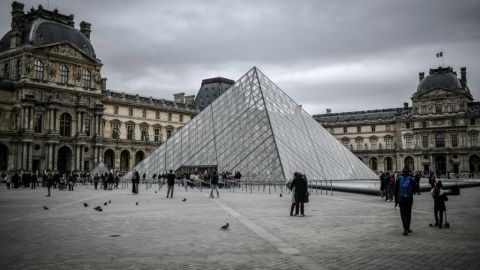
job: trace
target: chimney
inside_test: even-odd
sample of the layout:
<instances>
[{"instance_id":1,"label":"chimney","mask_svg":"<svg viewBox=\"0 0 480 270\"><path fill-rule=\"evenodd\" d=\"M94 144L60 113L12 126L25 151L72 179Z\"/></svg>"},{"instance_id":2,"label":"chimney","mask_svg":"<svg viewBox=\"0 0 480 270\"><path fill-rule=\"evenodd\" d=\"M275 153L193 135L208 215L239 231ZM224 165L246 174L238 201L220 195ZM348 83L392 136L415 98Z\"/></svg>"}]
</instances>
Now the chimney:
<instances>
[{"instance_id":1,"label":"chimney","mask_svg":"<svg viewBox=\"0 0 480 270\"><path fill-rule=\"evenodd\" d=\"M106 87L107 82L107 78L101 78L101 89L102 91L106 91L107 89L107 85Z\"/></svg>"},{"instance_id":2,"label":"chimney","mask_svg":"<svg viewBox=\"0 0 480 270\"><path fill-rule=\"evenodd\" d=\"M426 73L422 72L419 72L419 81L422 81L424 78L424 74Z\"/></svg>"},{"instance_id":3,"label":"chimney","mask_svg":"<svg viewBox=\"0 0 480 270\"><path fill-rule=\"evenodd\" d=\"M185 104L190 105L194 103L195 95L188 95L190 96L185 96L184 98Z\"/></svg>"},{"instance_id":4,"label":"chimney","mask_svg":"<svg viewBox=\"0 0 480 270\"><path fill-rule=\"evenodd\" d=\"M186 102L184 100L185 93L181 92L183 93L178 93L174 94L174 101L177 103L182 103Z\"/></svg>"},{"instance_id":5,"label":"chimney","mask_svg":"<svg viewBox=\"0 0 480 270\"><path fill-rule=\"evenodd\" d=\"M83 33L90 41L91 24L87 22L83 21L80 24L80 32Z\"/></svg>"},{"instance_id":6,"label":"chimney","mask_svg":"<svg viewBox=\"0 0 480 270\"><path fill-rule=\"evenodd\" d=\"M462 87L467 87L467 82L466 71L466 67L461 67L461 80L460 80Z\"/></svg>"},{"instance_id":7,"label":"chimney","mask_svg":"<svg viewBox=\"0 0 480 270\"><path fill-rule=\"evenodd\" d=\"M326 109L326 113L329 114L331 113L331 109Z\"/></svg>"},{"instance_id":8,"label":"chimney","mask_svg":"<svg viewBox=\"0 0 480 270\"><path fill-rule=\"evenodd\" d=\"M404 102L403 105L404 105L404 109L408 109L408 102Z\"/></svg>"},{"instance_id":9,"label":"chimney","mask_svg":"<svg viewBox=\"0 0 480 270\"><path fill-rule=\"evenodd\" d=\"M24 5L21 3L14 1L11 6L12 6L12 20L11 24L12 30L12 37L10 41L10 48L14 48L20 45L21 43L23 28L23 22L24 10L23 12Z\"/></svg>"}]
</instances>

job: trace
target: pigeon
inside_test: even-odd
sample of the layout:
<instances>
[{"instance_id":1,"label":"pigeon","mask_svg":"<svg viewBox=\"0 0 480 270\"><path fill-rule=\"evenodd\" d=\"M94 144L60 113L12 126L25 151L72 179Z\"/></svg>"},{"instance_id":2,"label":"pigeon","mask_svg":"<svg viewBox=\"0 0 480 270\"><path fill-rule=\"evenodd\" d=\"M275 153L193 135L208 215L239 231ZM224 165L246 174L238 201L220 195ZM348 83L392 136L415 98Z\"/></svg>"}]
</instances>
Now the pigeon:
<instances>
[{"instance_id":1,"label":"pigeon","mask_svg":"<svg viewBox=\"0 0 480 270\"><path fill-rule=\"evenodd\" d=\"M181 201L185 202L186 200L186 198L185 198Z\"/></svg>"},{"instance_id":2,"label":"pigeon","mask_svg":"<svg viewBox=\"0 0 480 270\"><path fill-rule=\"evenodd\" d=\"M44 207L43 205L44 210L48 210L49 208L48 207L44 205Z\"/></svg>"},{"instance_id":3,"label":"pigeon","mask_svg":"<svg viewBox=\"0 0 480 270\"><path fill-rule=\"evenodd\" d=\"M100 212L104 210L100 207L102 206L98 206L94 208L95 210Z\"/></svg>"},{"instance_id":4,"label":"pigeon","mask_svg":"<svg viewBox=\"0 0 480 270\"><path fill-rule=\"evenodd\" d=\"M82 204L85 206L83 207L87 207L90 206L86 203Z\"/></svg>"},{"instance_id":5,"label":"pigeon","mask_svg":"<svg viewBox=\"0 0 480 270\"><path fill-rule=\"evenodd\" d=\"M282 193L280 193L280 198L282 198Z\"/></svg>"},{"instance_id":6,"label":"pigeon","mask_svg":"<svg viewBox=\"0 0 480 270\"><path fill-rule=\"evenodd\" d=\"M109 203L107 202L105 202L104 205L105 206Z\"/></svg>"},{"instance_id":7,"label":"pigeon","mask_svg":"<svg viewBox=\"0 0 480 270\"><path fill-rule=\"evenodd\" d=\"M111 200L109 200L108 203L111 204Z\"/></svg>"},{"instance_id":8,"label":"pigeon","mask_svg":"<svg viewBox=\"0 0 480 270\"><path fill-rule=\"evenodd\" d=\"M138 206L139 205L137 200L136 205Z\"/></svg>"},{"instance_id":9,"label":"pigeon","mask_svg":"<svg viewBox=\"0 0 480 270\"><path fill-rule=\"evenodd\" d=\"M222 229L220 230L227 230L229 227L229 223L228 222L220 228Z\"/></svg>"}]
</instances>

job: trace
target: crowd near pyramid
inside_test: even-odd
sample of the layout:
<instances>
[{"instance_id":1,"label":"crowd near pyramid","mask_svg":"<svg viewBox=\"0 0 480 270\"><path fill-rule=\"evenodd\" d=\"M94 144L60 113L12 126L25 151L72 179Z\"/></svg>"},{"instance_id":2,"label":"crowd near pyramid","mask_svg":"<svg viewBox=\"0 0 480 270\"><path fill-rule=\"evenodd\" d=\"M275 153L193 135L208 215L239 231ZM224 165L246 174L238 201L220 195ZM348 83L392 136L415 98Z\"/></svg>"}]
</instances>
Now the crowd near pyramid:
<instances>
[{"instance_id":1,"label":"crowd near pyramid","mask_svg":"<svg viewBox=\"0 0 480 270\"><path fill-rule=\"evenodd\" d=\"M371 170L330 134L293 100L258 69L254 66L230 88L136 166L123 178L130 179L135 170L141 175L151 176L182 168L213 167L218 171L238 171L245 175L264 181L284 181L291 178L296 171L301 171L311 180L362 180L379 178Z\"/></svg>"}]
</instances>

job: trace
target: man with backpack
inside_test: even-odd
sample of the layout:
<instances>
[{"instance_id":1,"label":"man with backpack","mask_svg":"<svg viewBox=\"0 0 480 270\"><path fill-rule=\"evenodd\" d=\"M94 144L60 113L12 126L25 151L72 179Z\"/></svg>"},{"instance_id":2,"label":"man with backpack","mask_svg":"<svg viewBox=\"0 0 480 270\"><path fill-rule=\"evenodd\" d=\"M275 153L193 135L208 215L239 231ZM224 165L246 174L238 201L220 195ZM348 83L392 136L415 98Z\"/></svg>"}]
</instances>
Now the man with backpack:
<instances>
[{"instance_id":1,"label":"man with backpack","mask_svg":"<svg viewBox=\"0 0 480 270\"><path fill-rule=\"evenodd\" d=\"M407 235L413 231L410 229L411 219L411 213L413 202L413 184L414 186L413 180L410 174L409 167L405 166L402 171L402 174L398 178L395 185L395 206L398 204L400 207L400 212L403 226L404 230L403 235Z\"/></svg>"}]
</instances>

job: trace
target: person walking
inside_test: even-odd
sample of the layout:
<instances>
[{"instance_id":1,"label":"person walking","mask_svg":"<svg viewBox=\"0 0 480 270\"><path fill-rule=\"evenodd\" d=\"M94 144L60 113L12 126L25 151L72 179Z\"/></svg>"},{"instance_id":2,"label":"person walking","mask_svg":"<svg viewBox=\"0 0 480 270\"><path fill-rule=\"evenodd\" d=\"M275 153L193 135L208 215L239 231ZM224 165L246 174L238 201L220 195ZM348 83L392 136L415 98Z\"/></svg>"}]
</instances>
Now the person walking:
<instances>
[{"instance_id":1,"label":"person walking","mask_svg":"<svg viewBox=\"0 0 480 270\"><path fill-rule=\"evenodd\" d=\"M434 173L432 172L429 177L429 184L430 184L432 189L435 188L436 183L436 179Z\"/></svg>"},{"instance_id":2,"label":"person walking","mask_svg":"<svg viewBox=\"0 0 480 270\"><path fill-rule=\"evenodd\" d=\"M94 187L96 191L98 187L98 185L100 178L98 174L99 173L95 173L94 180Z\"/></svg>"},{"instance_id":3,"label":"person walking","mask_svg":"<svg viewBox=\"0 0 480 270\"><path fill-rule=\"evenodd\" d=\"M306 193L308 190L308 185L306 179L302 173L298 172L292 183L295 189L294 195L295 199L295 216L298 216L300 211L301 216L305 216L304 213L304 204L306 200Z\"/></svg>"},{"instance_id":4,"label":"person walking","mask_svg":"<svg viewBox=\"0 0 480 270\"><path fill-rule=\"evenodd\" d=\"M9 174L7 174L4 179L6 182L7 189L10 189L11 183L11 179Z\"/></svg>"},{"instance_id":5,"label":"person walking","mask_svg":"<svg viewBox=\"0 0 480 270\"><path fill-rule=\"evenodd\" d=\"M132 182L132 193L137 194L138 194L138 184L140 180L140 176L138 172L139 171L135 171L133 175Z\"/></svg>"},{"instance_id":6,"label":"person walking","mask_svg":"<svg viewBox=\"0 0 480 270\"><path fill-rule=\"evenodd\" d=\"M414 194L421 195L420 190L420 172L417 171L417 172L414 177L414 184L415 182Z\"/></svg>"},{"instance_id":7,"label":"person walking","mask_svg":"<svg viewBox=\"0 0 480 270\"><path fill-rule=\"evenodd\" d=\"M432 196L434 200L434 212L435 222L434 226L438 226L438 228L443 228L443 215L446 210L445 201L448 201L447 192L441 188L443 188L442 182L438 180L435 187L431 191Z\"/></svg>"},{"instance_id":8,"label":"person walking","mask_svg":"<svg viewBox=\"0 0 480 270\"><path fill-rule=\"evenodd\" d=\"M400 213L404 231L402 234L406 236L413 231L410 229L411 221L411 212L413 204L413 181L411 175L410 177L410 172L407 166L405 166L402 171L402 173L399 177L398 181L396 181L395 188L395 206L398 204L400 207Z\"/></svg>"},{"instance_id":9,"label":"person walking","mask_svg":"<svg viewBox=\"0 0 480 270\"><path fill-rule=\"evenodd\" d=\"M52 173L49 173L46 182L47 180L47 186L48 194L45 196L50 197L51 195L51 189L54 184L54 180L51 174Z\"/></svg>"},{"instance_id":10,"label":"person walking","mask_svg":"<svg viewBox=\"0 0 480 270\"><path fill-rule=\"evenodd\" d=\"M218 187L219 177L217 173L218 172L213 172L213 175L211 179L211 189L210 198L214 198L213 193L214 190L216 190L217 196L217 198L219 198L219 194Z\"/></svg>"},{"instance_id":11,"label":"person walking","mask_svg":"<svg viewBox=\"0 0 480 270\"><path fill-rule=\"evenodd\" d=\"M36 187L38 183L38 179L36 174L33 174L31 178L31 189L36 189Z\"/></svg>"},{"instance_id":12,"label":"person walking","mask_svg":"<svg viewBox=\"0 0 480 270\"><path fill-rule=\"evenodd\" d=\"M385 195L386 178L385 173L382 172L380 176L379 175L380 185L380 195L382 199Z\"/></svg>"},{"instance_id":13,"label":"person walking","mask_svg":"<svg viewBox=\"0 0 480 270\"><path fill-rule=\"evenodd\" d=\"M167 183L168 187L167 192L167 197L166 197L167 199L170 193L170 198L173 198L173 194L175 182L175 173L174 175L173 170L170 170L169 174L167 176Z\"/></svg>"},{"instance_id":14,"label":"person walking","mask_svg":"<svg viewBox=\"0 0 480 270\"><path fill-rule=\"evenodd\" d=\"M74 178L73 174L68 174L67 172L68 178L68 191L74 191Z\"/></svg>"}]
</instances>

